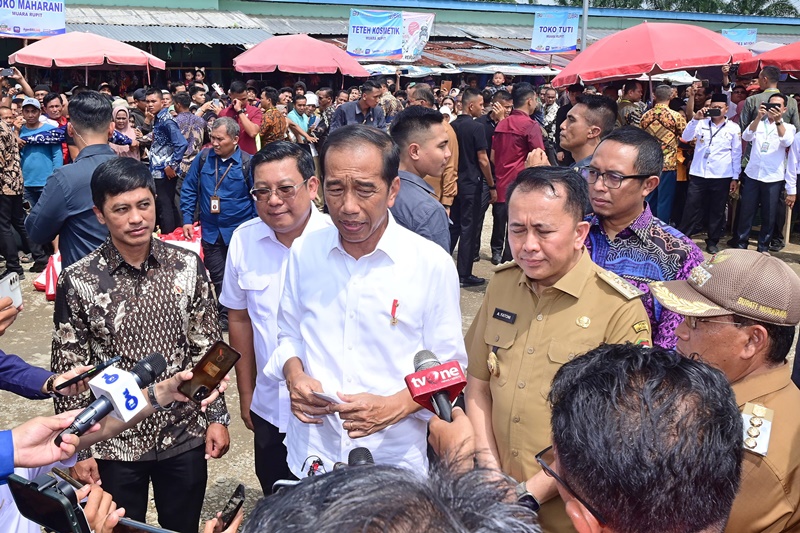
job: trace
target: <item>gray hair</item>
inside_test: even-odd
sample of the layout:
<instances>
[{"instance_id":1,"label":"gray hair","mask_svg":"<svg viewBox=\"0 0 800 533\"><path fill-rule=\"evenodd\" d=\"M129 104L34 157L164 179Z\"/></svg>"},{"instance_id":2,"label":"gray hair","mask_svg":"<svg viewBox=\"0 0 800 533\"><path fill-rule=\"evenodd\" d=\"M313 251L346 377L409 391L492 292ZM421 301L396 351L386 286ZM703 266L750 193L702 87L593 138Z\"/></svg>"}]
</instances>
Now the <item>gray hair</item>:
<instances>
[{"instance_id":1,"label":"gray hair","mask_svg":"<svg viewBox=\"0 0 800 533\"><path fill-rule=\"evenodd\" d=\"M218 117L214 122L212 127L212 131L219 129L224 127L228 136L232 139L239 136L240 132L240 128L236 121L229 117Z\"/></svg>"},{"instance_id":2,"label":"gray hair","mask_svg":"<svg viewBox=\"0 0 800 533\"><path fill-rule=\"evenodd\" d=\"M654 90L654 94L656 102L662 103L663 102L669 101L673 91L671 86L663 84L657 86Z\"/></svg>"}]
</instances>

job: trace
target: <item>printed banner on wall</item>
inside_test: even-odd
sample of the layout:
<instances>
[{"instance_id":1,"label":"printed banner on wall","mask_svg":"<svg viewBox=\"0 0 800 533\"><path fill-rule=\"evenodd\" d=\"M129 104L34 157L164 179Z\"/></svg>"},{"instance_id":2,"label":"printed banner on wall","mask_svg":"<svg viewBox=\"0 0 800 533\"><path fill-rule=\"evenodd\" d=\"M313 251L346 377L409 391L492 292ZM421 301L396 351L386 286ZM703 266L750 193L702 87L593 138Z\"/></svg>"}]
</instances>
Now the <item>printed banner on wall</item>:
<instances>
[{"instance_id":1,"label":"printed banner on wall","mask_svg":"<svg viewBox=\"0 0 800 533\"><path fill-rule=\"evenodd\" d=\"M723 36L733 41L742 46L749 46L755 44L757 37L757 29L722 29L721 32Z\"/></svg>"},{"instance_id":2,"label":"printed banner on wall","mask_svg":"<svg viewBox=\"0 0 800 533\"><path fill-rule=\"evenodd\" d=\"M402 61L413 61L419 59L425 46L427 43L432 32L432 27L435 15L426 13L419 13L403 12L403 39L402 43L403 49Z\"/></svg>"},{"instance_id":3,"label":"printed banner on wall","mask_svg":"<svg viewBox=\"0 0 800 533\"><path fill-rule=\"evenodd\" d=\"M33 38L45 37L65 33L65 13L63 0L50 1L30 0L2 0L0 4L0 37Z\"/></svg>"},{"instance_id":4,"label":"printed banner on wall","mask_svg":"<svg viewBox=\"0 0 800 533\"><path fill-rule=\"evenodd\" d=\"M580 14L576 12L562 12L558 13L536 13L530 49L531 54L551 54L577 51L578 24Z\"/></svg>"},{"instance_id":5,"label":"printed banner on wall","mask_svg":"<svg viewBox=\"0 0 800 533\"><path fill-rule=\"evenodd\" d=\"M351 9L349 23L347 52L358 59L383 60L400 60L403 56L403 13L395 12Z\"/></svg>"}]
</instances>

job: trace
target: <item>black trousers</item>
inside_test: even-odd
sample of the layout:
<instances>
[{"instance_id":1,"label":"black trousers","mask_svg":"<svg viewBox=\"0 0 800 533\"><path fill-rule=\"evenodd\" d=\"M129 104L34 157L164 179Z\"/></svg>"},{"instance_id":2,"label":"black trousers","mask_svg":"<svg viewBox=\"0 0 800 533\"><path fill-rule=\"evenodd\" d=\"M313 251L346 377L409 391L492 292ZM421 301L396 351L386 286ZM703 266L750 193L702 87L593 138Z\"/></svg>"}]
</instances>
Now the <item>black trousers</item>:
<instances>
[{"instance_id":1,"label":"black trousers","mask_svg":"<svg viewBox=\"0 0 800 533\"><path fill-rule=\"evenodd\" d=\"M482 238L482 231L485 219L485 215L490 204L491 197L488 185L485 181L482 184L481 201L479 215L479 219L476 225L477 229L477 233L475 241L474 258L479 260L480 254L480 250Z\"/></svg>"},{"instance_id":2,"label":"black trousers","mask_svg":"<svg viewBox=\"0 0 800 533\"><path fill-rule=\"evenodd\" d=\"M182 222L179 210L176 206L174 200L176 192L177 178L173 179L165 178L161 179L155 179L156 193L156 211L158 224L163 234L172 233L178 226L182 226Z\"/></svg>"},{"instance_id":3,"label":"black trousers","mask_svg":"<svg viewBox=\"0 0 800 533\"><path fill-rule=\"evenodd\" d=\"M708 224L708 237L705 242L710 245L717 245L723 233L725 224L725 208L729 193L730 185L732 178L705 178L692 175L689 181L687 195L681 222L677 229L689 237L701 227L707 216Z\"/></svg>"},{"instance_id":4,"label":"black trousers","mask_svg":"<svg viewBox=\"0 0 800 533\"><path fill-rule=\"evenodd\" d=\"M272 493L272 485L279 480L291 480L295 479L288 466L287 459L287 450L283 442L285 437L285 433L280 433L277 427L250 411L251 418L254 428L254 450L255 470L265 496Z\"/></svg>"},{"instance_id":5,"label":"black trousers","mask_svg":"<svg viewBox=\"0 0 800 533\"><path fill-rule=\"evenodd\" d=\"M205 494L207 479L207 463L204 457L206 447L202 445L193 449L168 459L157 461L119 461L97 460L99 473L103 482L102 488L110 493L118 507L124 507L128 518L144 522L148 505L148 485L152 480L155 503L158 513L158 520L161 527L181 533L197 533Z\"/></svg>"},{"instance_id":6,"label":"black trousers","mask_svg":"<svg viewBox=\"0 0 800 533\"><path fill-rule=\"evenodd\" d=\"M227 309L219 303L219 298L222 290L225 266L229 246L225 244L221 234L219 234L215 243L210 243L202 239L202 246L204 257L204 263L210 274L211 281L215 288L215 293L220 318L227 318Z\"/></svg>"},{"instance_id":7,"label":"black trousers","mask_svg":"<svg viewBox=\"0 0 800 533\"><path fill-rule=\"evenodd\" d=\"M493 256L498 255L501 257L501 261L505 262L510 261L512 257L508 241L508 204L498 202L492 205L493 225L491 239L491 250Z\"/></svg>"},{"instance_id":8,"label":"black trousers","mask_svg":"<svg viewBox=\"0 0 800 533\"><path fill-rule=\"evenodd\" d=\"M453 223L450 227L451 245L451 254L458 245L458 255L456 264L459 277L464 278L472 275L472 270L475 246L475 241L477 237L477 224L480 217L481 196L482 192L480 186L473 189L460 190L456 196L451 211L451 219Z\"/></svg>"},{"instance_id":9,"label":"black trousers","mask_svg":"<svg viewBox=\"0 0 800 533\"><path fill-rule=\"evenodd\" d=\"M761 222L758 240L758 250L767 251L775 224L778 209L782 208L779 203L780 194L784 187L784 181L769 183L760 182L744 175L742 184L743 190L741 194L739 217L736 230L737 246L746 248L754 217L760 205Z\"/></svg>"},{"instance_id":10,"label":"black trousers","mask_svg":"<svg viewBox=\"0 0 800 533\"><path fill-rule=\"evenodd\" d=\"M19 262L18 249L13 230L17 232L20 238L23 250L30 249L34 254L34 260L38 263L42 262L46 263L48 259L40 247L32 247L24 227L25 213L23 206L23 195L0 195L0 253L6 260L6 270L18 273L25 272Z\"/></svg>"}]
</instances>

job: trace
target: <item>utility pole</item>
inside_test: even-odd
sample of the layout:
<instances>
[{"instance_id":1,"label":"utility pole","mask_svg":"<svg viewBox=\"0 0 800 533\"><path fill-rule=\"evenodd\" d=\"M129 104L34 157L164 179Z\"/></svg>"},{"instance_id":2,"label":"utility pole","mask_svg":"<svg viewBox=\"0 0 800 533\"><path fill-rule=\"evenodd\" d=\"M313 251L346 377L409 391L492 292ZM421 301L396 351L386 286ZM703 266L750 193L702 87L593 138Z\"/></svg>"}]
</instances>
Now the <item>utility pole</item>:
<instances>
[{"instance_id":1,"label":"utility pole","mask_svg":"<svg viewBox=\"0 0 800 533\"><path fill-rule=\"evenodd\" d=\"M581 39L581 52L587 48L588 44L587 25L588 27L588 14L589 0L583 0L582 24Z\"/></svg>"}]
</instances>

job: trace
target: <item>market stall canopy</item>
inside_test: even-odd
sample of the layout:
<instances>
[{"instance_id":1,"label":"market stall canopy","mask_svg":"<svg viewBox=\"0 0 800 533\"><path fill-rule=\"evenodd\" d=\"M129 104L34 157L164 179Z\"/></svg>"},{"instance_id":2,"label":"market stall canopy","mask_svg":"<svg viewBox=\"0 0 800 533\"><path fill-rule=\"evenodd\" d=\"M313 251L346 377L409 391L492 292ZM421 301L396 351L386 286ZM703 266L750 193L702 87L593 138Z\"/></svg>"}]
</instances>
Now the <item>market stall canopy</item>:
<instances>
[{"instance_id":1,"label":"market stall canopy","mask_svg":"<svg viewBox=\"0 0 800 533\"><path fill-rule=\"evenodd\" d=\"M496 72L502 72L503 74L517 76L541 76L548 77L555 76L562 71L546 66L512 65L500 65L494 64L492 65L463 65L460 69L464 72L478 74L493 74Z\"/></svg>"},{"instance_id":2,"label":"market stall canopy","mask_svg":"<svg viewBox=\"0 0 800 533\"><path fill-rule=\"evenodd\" d=\"M746 61L741 62L739 66L739 75L747 75L754 74L762 68L766 66L775 66L779 68L782 73L790 73L797 74L800 70L800 41L780 47L759 55Z\"/></svg>"},{"instance_id":3,"label":"market stall canopy","mask_svg":"<svg viewBox=\"0 0 800 533\"><path fill-rule=\"evenodd\" d=\"M166 66L163 60L136 47L116 40L90 33L72 32L43 39L27 46L9 56L9 63L49 68L113 66L136 66L144 68L151 67L164 70Z\"/></svg>"},{"instance_id":4,"label":"market stall canopy","mask_svg":"<svg viewBox=\"0 0 800 533\"><path fill-rule=\"evenodd\" d=\"M554 86L561 87L582 81L587 84L634 78L644 75L660 74L680 70L687 70L742 62L752 57L752 52L721 35L703 27L674 23L643 23L608 36L594 43L572 60L553 81Z\"/></svg>"},{"instance_id":5,"label":"market stall canopy","mask_svg":"<svg viewBox=\"0 0 800 533\"><path fill-rule=\"evenodd\" d=\"M236 71L246 73L265 73L277 70L281 72L309 74L332 74L339 71L344 75L356 77L368 77L369 73L351 56L336 46L310 37L304 34L272 37L267 39L233 59L233 64Z\"/></svg>"}]
</instances>

